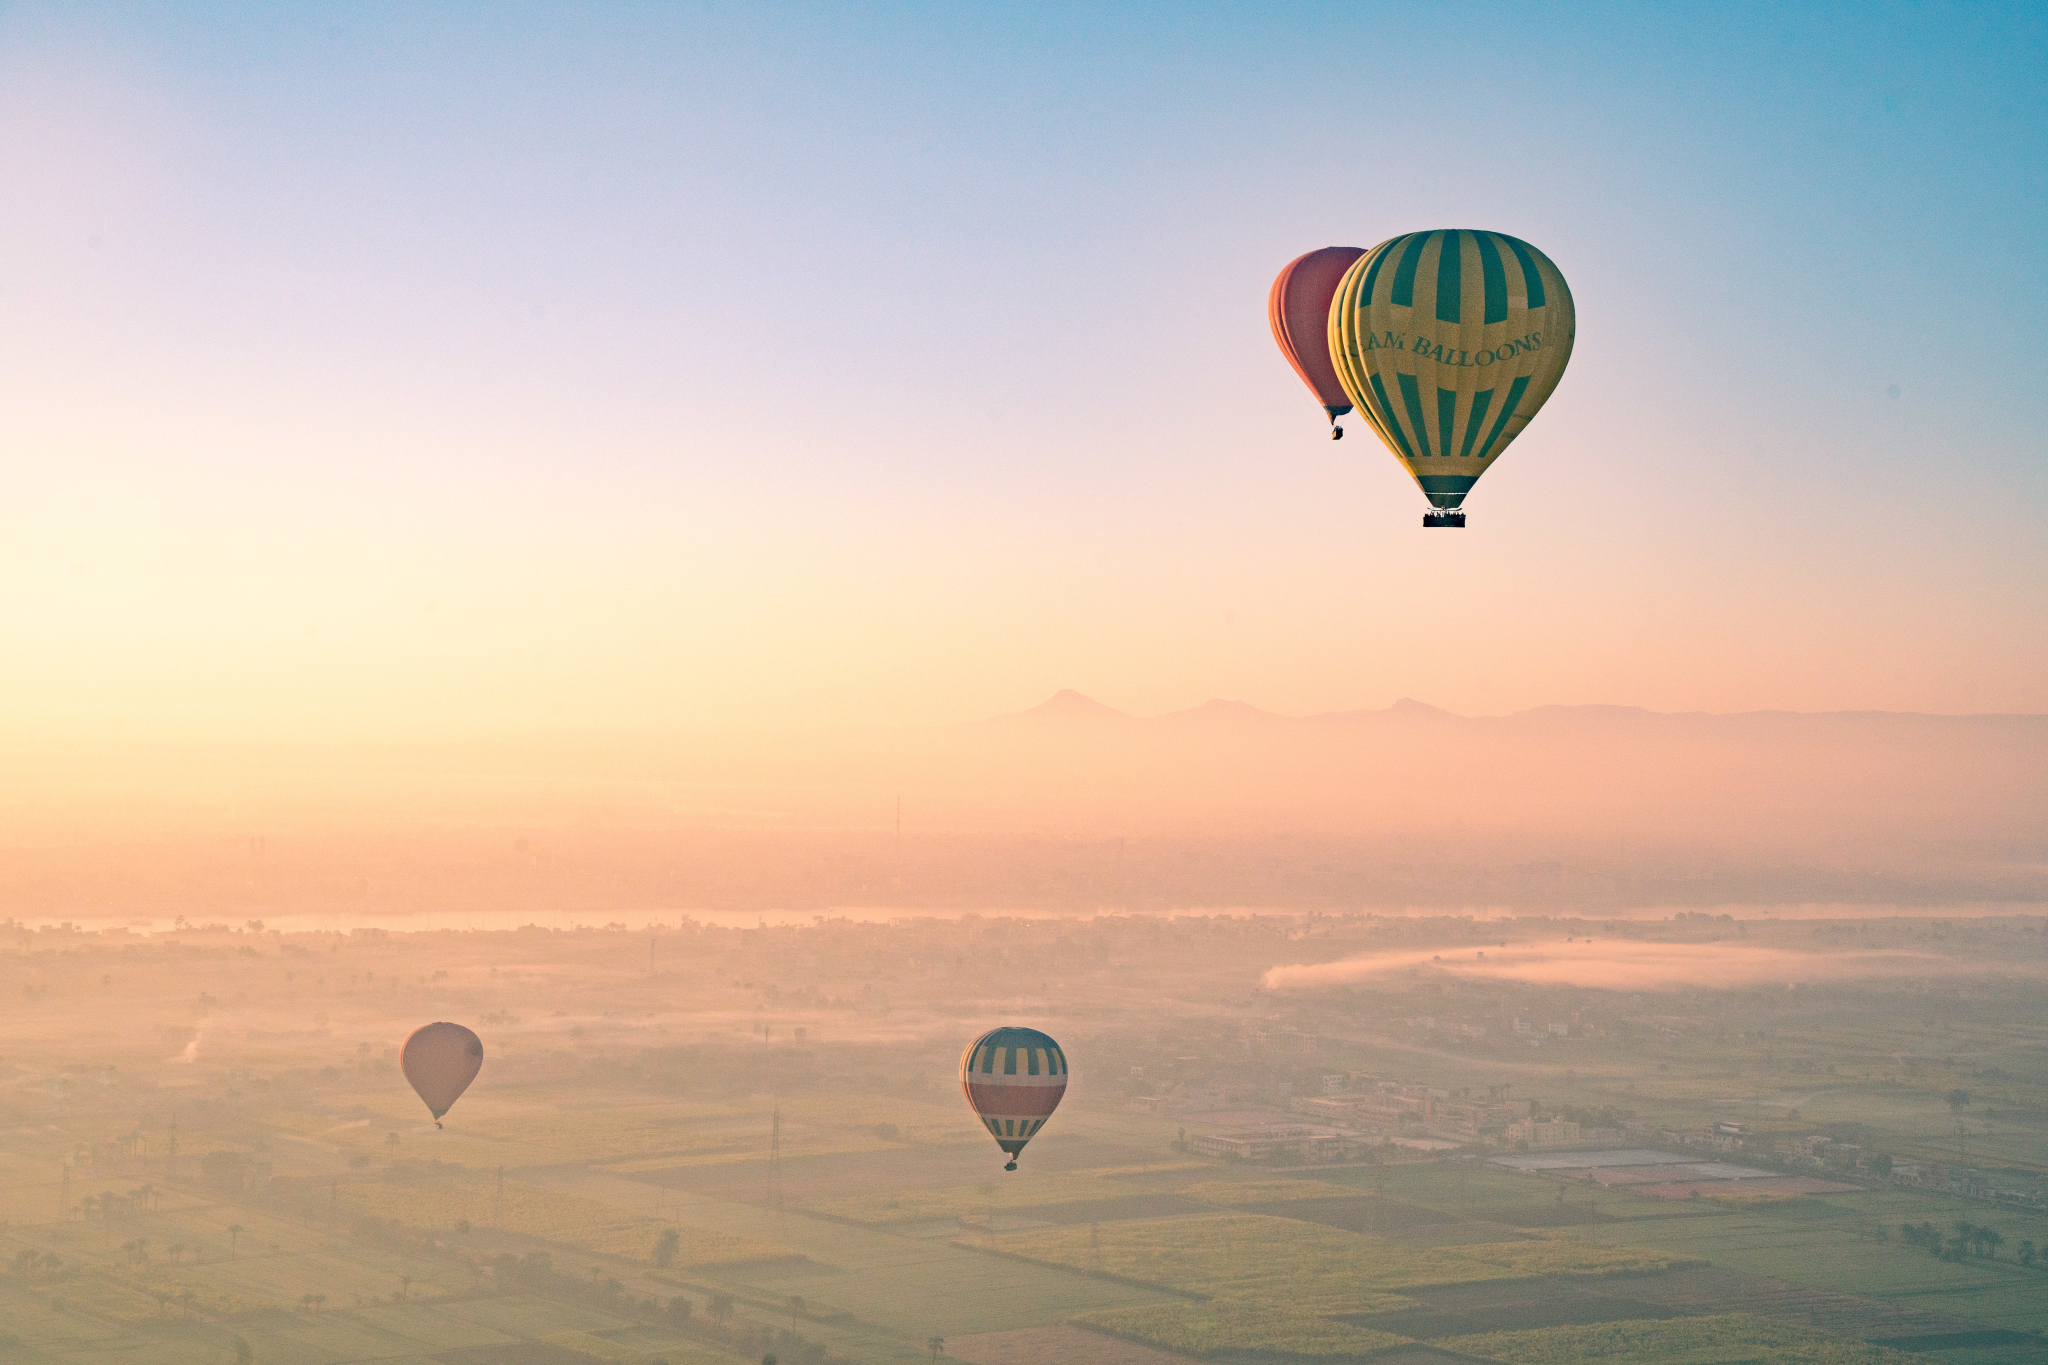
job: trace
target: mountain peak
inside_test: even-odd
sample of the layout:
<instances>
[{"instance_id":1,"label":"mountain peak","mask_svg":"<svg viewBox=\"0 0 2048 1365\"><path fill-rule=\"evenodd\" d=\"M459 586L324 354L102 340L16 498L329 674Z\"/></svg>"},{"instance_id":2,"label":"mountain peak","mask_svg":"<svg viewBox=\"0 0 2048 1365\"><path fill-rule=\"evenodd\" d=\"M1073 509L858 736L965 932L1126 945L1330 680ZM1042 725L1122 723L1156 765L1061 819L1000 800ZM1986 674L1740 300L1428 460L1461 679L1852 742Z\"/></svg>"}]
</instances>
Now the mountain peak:
<instances>
[{"instance_id":1,"label":"mountain peak","mask_svg":"<svg viewBox=\"0 0 2048 1365\"><path fill-rule=\"evenodd\" d=\"M1072 689L1061 689L1045 702L1036 707L1002 718L1014 720L1031 719L1072 720L1076 719L1097 720L1132 720L1128 714L1098 702Z\"/></svg>"}]
</instances>

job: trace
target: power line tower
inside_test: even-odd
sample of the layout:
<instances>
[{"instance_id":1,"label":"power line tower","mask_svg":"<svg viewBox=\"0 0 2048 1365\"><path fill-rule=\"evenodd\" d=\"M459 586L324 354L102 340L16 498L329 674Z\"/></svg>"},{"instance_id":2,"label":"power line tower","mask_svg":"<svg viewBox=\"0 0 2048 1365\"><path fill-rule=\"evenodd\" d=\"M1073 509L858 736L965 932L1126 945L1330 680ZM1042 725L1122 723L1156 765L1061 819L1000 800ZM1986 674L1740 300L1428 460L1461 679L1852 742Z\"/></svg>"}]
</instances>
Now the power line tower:
<instances>
[{"instance_id":1,"label":"power line tower","mask_svg":"<svg viewBox=\"0 0 2048 1365\"><path fill-rule=\"evenodd\" d=\"M779 1104L772 1112L769 1156L770 1204L777 1216L779 1227L783 1221L784 1207L781 1160L780 1130L781 1126Z\"/></svg>"}]
</instances>

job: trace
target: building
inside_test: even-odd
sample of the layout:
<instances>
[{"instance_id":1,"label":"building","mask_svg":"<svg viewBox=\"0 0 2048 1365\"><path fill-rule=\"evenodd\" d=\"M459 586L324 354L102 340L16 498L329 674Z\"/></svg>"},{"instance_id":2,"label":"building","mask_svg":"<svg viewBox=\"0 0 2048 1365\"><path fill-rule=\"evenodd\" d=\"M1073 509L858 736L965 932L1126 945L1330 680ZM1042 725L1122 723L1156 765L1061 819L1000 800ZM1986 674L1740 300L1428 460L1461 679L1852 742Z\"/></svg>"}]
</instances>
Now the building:
<instances>
[{"instance_id":1,"label":"building","mask_svg":"<svg viewBox=\"0 0 2048 1365\"><path fill-rule=\"evenodd\" d=\"M1504 1133L1509 1142L1527 1142L1531 1149L1574 1145L1581 1141L1580 1124L1563 1120L1523 1119L1509 1125Z\"/></svg>"},{"instance_id":2,"label":"building","mask_svg":"<svg viewBox=\"0 0 2048 1365\"><path fill-rule=\"evenodd\" d=\"M1362 1107L1359 1101L1339 1098L1313 1097L1297 1097L1290 1101L1290 1108L1294 1111L1327 1123L1347 1125L1356 1120Z\"/></svg>"},{"instance_id":3,"label":"building","mask_svg":"<svg viewBox=\"0 0 2048 1365\"><path fill-rule=\"evenodd\" d=\"M1254 1162L1268 1161L1278 1158L1294 1158L1306 1163L1341 1160L1357 1154L1362 1145L1355 1135L1337 1132L1328 1128L1303 1124L1282 1124L1224 1130L1190 1138L1188 1144L1191 1150L1204 1155Z\"/></svg>"}]
</instances>

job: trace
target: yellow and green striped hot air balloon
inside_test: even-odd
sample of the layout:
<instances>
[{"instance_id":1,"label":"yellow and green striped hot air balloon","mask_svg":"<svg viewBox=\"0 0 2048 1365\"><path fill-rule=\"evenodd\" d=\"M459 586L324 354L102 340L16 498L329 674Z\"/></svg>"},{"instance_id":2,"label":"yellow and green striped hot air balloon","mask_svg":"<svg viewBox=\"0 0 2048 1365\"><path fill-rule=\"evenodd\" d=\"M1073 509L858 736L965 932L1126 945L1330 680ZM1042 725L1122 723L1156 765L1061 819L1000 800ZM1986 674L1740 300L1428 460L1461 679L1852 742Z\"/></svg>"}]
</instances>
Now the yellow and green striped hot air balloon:
<instances>
[{"instance_id":1,"label":"yellow and green striped hot air balloon","mask_svg":"<svg viewBox=\"0 0 2048 1365\"><path fill-rule=\"evenodd\" d=\"M1349 266L1330 307L1329 349L1345 393L1430 499L1424 526L1464 526L1461 504L1474 483L1531 421L1560 381L1575 339L1575 308L1563 275L1545 255L1521 240L1495 232L1451 229L1404 234L1381 243Z\"/></svg>"}]
</instances>

